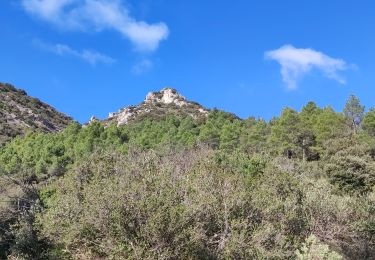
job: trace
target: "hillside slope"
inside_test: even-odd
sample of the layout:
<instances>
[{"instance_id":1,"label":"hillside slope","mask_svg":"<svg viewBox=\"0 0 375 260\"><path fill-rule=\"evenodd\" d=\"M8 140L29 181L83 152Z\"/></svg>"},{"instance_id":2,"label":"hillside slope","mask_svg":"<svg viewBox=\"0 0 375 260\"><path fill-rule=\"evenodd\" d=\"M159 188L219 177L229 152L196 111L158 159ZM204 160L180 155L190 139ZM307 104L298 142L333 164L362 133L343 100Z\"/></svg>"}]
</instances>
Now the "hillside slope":
<instances>
[{"instance_id":1,"label":"hillside slope","mask_svg":"<svg viewBox=\"0 0 375 260\"><path fill-rule=\"evenodd\" d=\"M20 90L9 84L0 83L0 145L18 135L22 135L28 130L33 130L47 132L53 132L58 131L66 127L68 124L72 122L73 119L59 112L55 109L47 104L42 102L38 99L28 96L24 90Z\"/></svg>"},{"instance_id":2,"label":"hillside slope","mask_svg":"<svg viewBox=\"0 0 375 260\"><path fill-rule=\"evenodd\" d=\"M358 98L350 96L345 106L347 113L336 112L329 107L321 108L311 101L299 111L287 108L269 122L252 118L242 120L229 113L213 109L207 115L199 110L201 106L187 100L171 88L148 94L145 101L126 112L126 108L112 115L109 120L93 122L86 126L74 123L58 133L29 135L0 148L0 259L320 259L375 259L375 187L375 110L365 111ZM352 127L354 111L363 118L357 130ZM194 120L195 116L201 116L202 120Z\"/></svg>"}]
</instances>

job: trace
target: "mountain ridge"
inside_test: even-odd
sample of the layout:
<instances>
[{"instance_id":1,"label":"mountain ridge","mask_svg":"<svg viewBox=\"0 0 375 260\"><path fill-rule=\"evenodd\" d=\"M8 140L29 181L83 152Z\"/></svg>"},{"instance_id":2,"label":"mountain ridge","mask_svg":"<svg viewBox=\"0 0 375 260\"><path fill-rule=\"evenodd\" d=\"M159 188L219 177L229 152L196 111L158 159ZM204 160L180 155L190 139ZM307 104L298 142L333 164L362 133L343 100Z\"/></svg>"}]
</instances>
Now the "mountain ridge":
<instances>
[{"instance_id":1,"label":"mountain ridge","mask_svg":"<svg viewBox=\"0 0 375 260\"><path fill-rule=\"evenodd\" d=\"M67 127L70 123L74 122L73 118L60 112L50 105L28 95L26 91L15 87L11 84L0 82L0 146L9 141L16 136L23 135L28 131L55 132L62 130ZM120 109L116 112L110 112L106 119L101 120L93 116L87 123L81 124L84 126L96 121L106 126L113 124L120 126L126 125L130 123L137 122L147 119L159 121L164 119L169 116L175 116L181 118L190 117L195 120L201 121L205 121L209 113L213 109L209 109L196 102L188 99L177 91L175 88L165 87L158 91L154 91L148 92L143 101L135 105L126 106ZM231 114L237 118L235 114Z\"/></svg>"},{"instance_id":2,"label":"mountain ridge","mask_svg":"<svg viewBox=\"0 0 375 260\"><path fill-rule=\"evenodd\" d=\"M70 117L58 111L53 107L48 104L43 102L36 98L29 96L26 91L17 88L10 84L0 82L0 145L1 145L13 138L17 136L25 134L28 130L32 130L44 132L56 132L63 129L74 120Z\"/></svg>"}]
</instances>

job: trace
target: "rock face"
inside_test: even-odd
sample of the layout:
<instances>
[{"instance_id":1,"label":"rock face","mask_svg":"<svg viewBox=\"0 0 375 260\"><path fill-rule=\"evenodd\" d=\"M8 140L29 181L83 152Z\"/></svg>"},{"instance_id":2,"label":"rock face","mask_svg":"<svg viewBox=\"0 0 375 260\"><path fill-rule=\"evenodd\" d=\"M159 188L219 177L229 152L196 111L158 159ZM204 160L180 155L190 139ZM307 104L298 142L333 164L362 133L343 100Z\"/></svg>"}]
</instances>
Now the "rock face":
<instances>
[{"instance_id":1,"label":"rock face","mask_svg":"<svg viewBox=\"0 0 375 260\"><path fill-rule=\"evenodd\" d=\"M174 88L165 88L157 92L149 92L144 100L141 104L134 106L130 106L119 110L118 112L110 113L106 123L115 123L119 126L126 124L132 121L142 120L147 117L155 120L164 118L168 115L186 116L190 116L196 119L206 117L209 111L209 110L195 102L189 101L183 96L178 93Z\"/></svg>"},{"instance_id":2,"label":"rock face","mask_svg":"<svg viewBox=\"0 0 375 260\"><path fill-rule=\"evenodd\" d=\"M99 120L94 116L92 116L89 121L88 124L95 123L93 122L98 122Z\"/></svg>"},{"instance_id":3,"label":"rock face","mask_svg":"<svg viewBox=\"0 0 375 260\"><path fill-rule=\"evenodd\" d=\"M49 105L27 95L25 91L16 88L9 84L0 83L0 145L18 135L22 135L28 130L33 130L45 132L51 132L58 131L64 128L73 121L71 118L59 112Z\"/></svg>"},{"instance_id":4,"label":"rock face","mask_svg":"<svg viewBox=\"0 0 375 260\"><path fill-rule=\"evenodd\" d=\"M177 106L181 107L185 105L188 105L186 98L179 94L175 89L169 88L165 88L158 92L150 92L148 93L144 102L147 103L157 104L158 103L169 104L173 103Z\"/></svg>"}]
</instances>

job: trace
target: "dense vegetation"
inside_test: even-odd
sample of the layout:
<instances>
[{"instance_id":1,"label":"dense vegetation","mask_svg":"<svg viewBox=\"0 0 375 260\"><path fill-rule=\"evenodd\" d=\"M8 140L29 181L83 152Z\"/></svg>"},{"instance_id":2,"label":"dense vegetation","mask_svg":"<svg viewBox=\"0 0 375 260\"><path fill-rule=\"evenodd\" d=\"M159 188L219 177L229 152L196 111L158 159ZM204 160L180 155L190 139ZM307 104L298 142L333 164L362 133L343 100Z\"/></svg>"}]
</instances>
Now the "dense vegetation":
<instances>
[{"instance_id":1,"label":"dense vegetation","mask_svg":"<svg viewBox=\"0 0 375 260\"><path fill-rule=\"evenodd\" d=\"M9 84L0 83L0 146L15 136L21 135L30 130L46 132L51 132L60 130L66 127L70 123L72 122L72 119L57 111L53 108L45 103L42 102L38 99L28 96L24 90L18 89Z\"/></svg>"},{"instance_id":2,"label":"dense vegetation","mask_svg":"<svg viewBox=\"0 0 375 260\"><path fill-rule=\"evenodd\" d=\"M0 150L1 179L0 236L0 258L41 259L287 259L375 259L375 110L370 109L367 113L356 97L350 96L342 113L335 112L331 107L319 108L311 101L299 112L285 107L280 116L269 121L252 118L242 120L231 114L216 110L211 111L206 120L197 120L185 115L172 115L155 118L149 117L121 127L114 125L105 127L97 121L84 127L74 123L59 133L29 133L23 137L17 137Z\"/></svg>"}]
</instances>

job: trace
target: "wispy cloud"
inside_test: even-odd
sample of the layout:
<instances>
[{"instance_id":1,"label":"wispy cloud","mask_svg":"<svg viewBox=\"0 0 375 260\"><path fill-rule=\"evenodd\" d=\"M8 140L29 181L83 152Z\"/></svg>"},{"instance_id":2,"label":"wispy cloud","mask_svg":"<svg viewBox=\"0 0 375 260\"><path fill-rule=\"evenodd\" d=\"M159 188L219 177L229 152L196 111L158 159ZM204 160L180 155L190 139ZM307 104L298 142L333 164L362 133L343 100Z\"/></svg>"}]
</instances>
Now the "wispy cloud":
<instances>
[{"instance_id":1,"label":"wispy cloud","mask_svg":"<svg viewBox=\"0 0 375 260\"><path fill-rule=\"evenodd\" d=\"M132 68L131 72L136 75L140 75L152 69L153 65L152 61L151 61L148 59L144 59L134 65Z\"/></svg>"},{"instance_id":2,"label":"wispy cloud","mask_svg":"<svg viewBox=\"0 0 375 260\"><path fill-rule=\"evenodd\" d=\"M38 40L34 40L33 43L38 47L43 50L48 51L61 56L72 56L83 60L91 64L92 65L96 65L97 63L101 63L110 64L114 63L116 60L106 55L96 51L91 50L87 50L85 49L81 51L76 50L67 45L63 44L48 44L42 41Z\"/></svg>"},{"instance_id":3,"label":"wispy cloud","mask_svg":"<svg viewBox=\"0 0 375 260\"><path fill-rule=\"evenodd\" d=\"M149 52L157 49L161 41L167 39L169 34L169 30L166 24L161 22L153 24L149 24L143 21L138 21L129 15L129 10L123 5L121 0L22 0L22 7L30 14L66 30L90 30L99 31L109 29L117 31L130 40L138 51Z\"/></svg>"},{"instance_id":4,"label":"wispy cloud","mask_svg":"<svg viewBox=\"0 0 375 260\"><path fill-rule=\"evenodd\" d=\"M345 79L337 73L348 69L348 65L344 60L332 58L324 53L310 49L296 48L291 45L285 45L278 49L265 52L265 58L277 61L281 66L281 72L283 80L287 85L288 89L292 90L297 88L297 83L299 79L314 69L318 70L323 73L324 76L335 80L342 84L346 83Z\"/></svg>"}]
</instances>

